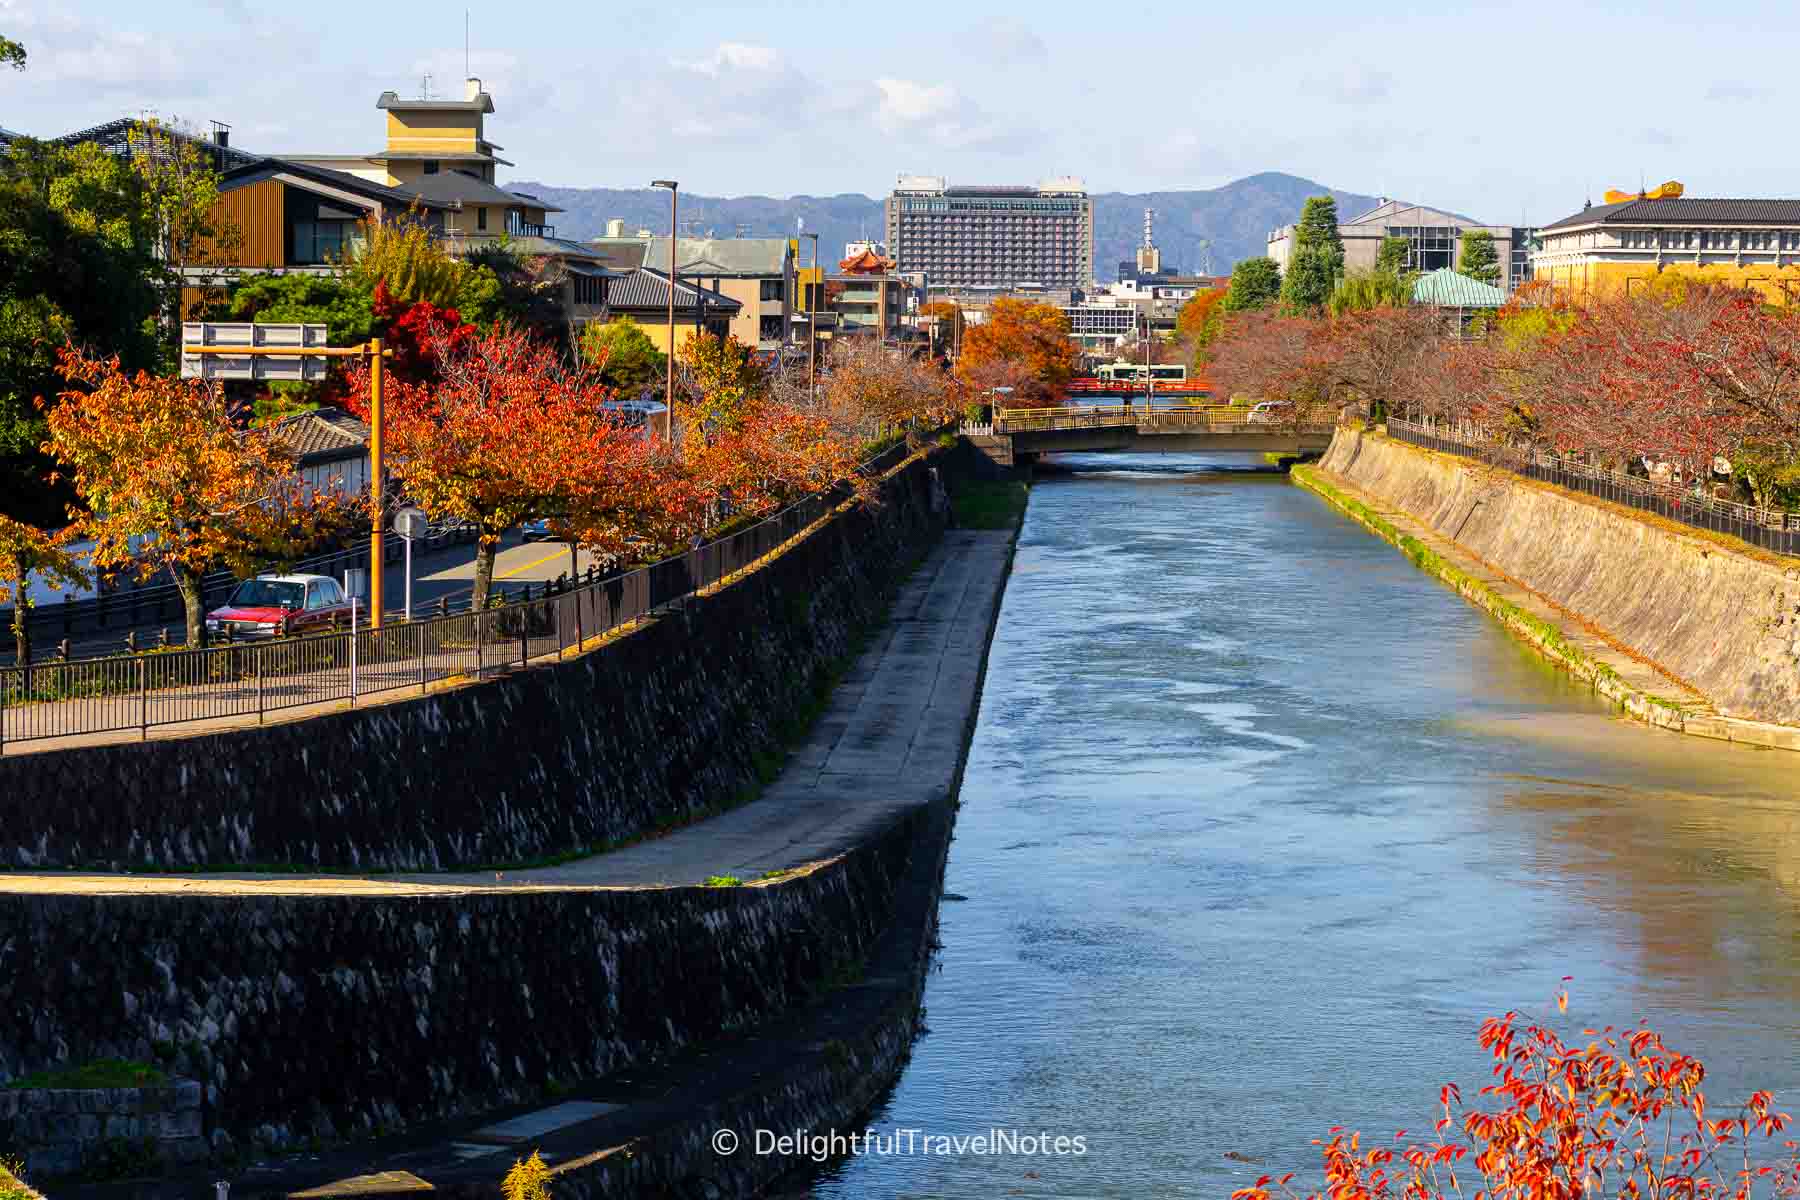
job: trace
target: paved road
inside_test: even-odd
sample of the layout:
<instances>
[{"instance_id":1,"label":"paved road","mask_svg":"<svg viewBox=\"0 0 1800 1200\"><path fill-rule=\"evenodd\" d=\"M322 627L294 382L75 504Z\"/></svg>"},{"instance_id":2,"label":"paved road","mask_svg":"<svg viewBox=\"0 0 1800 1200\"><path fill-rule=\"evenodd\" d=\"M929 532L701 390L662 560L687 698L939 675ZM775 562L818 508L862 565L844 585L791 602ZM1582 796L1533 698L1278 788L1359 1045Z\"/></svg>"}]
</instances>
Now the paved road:
<instances>
[{"instance_id":1,"label":"paved road","mask_svg":"<svg viewBox=\"0 0 1800 1200\"><path fill-rule=\"evenodd\" d=\"M367 877L316 877L244 874L197 876L0 874L0 892L50 893L349 894L383 895L506 889L548 890L692 885L716 874L752 880L770 870L815 866L842 852L898 812L946 793L954 784L966 729L976 707L982 659L1006 573L1010 534L952 531L902 589L889 623L833 694L829 707L775 782L755 801L662 838L560 866L518 872Z\"/></svg>"},{"instance_id":2,"label":"paved road","mask_svg":"<svg viewBox=\"0 0 1800 1200\"><path fill-rule=\"evenodd\" d=\"M413 599L415 610L430 608L442 597L449 597L454 605L465 599L473 581L475 547L472 543L446 547L431 553L416 553L413 566ZM559 542L522 543L515 532L505 537L496 559L494 585L508 590L557 578L571 570L570 546ZM92 657L124 650L127 630L135 629L141 646L151 644L161 629L167 628L171 642L180 643L184 636L182 619L163 617L132 625L114 625L102 630L77 630L68 638L72 657ZM396 562L384 569L385 607L397 613L404 607L405 564ZM39 659L48 656L60 634L53 619L34 627ZM12 643L9 636L0 641L0 666L13 663ZM592 560L585 552L575 557L575 571L585 571Z\"/></svg>"}]
</instances>

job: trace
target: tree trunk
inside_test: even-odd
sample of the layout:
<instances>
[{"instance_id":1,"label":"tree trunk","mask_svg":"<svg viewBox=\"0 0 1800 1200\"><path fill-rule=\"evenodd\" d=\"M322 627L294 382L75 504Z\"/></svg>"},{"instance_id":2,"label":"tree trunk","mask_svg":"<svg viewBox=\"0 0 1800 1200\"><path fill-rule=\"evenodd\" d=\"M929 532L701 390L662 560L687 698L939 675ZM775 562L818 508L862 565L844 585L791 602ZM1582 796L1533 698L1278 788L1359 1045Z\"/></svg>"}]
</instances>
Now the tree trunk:
<instances>
[{"instance_id":1,"label":"tree trunk","mask_svg":"<svg viewBox=\"0 0 1800 1200\"><path fill-rule=\"evenodd\" d=\"M499 539L483 536L477 543L474 578L472 588L471 607L475 612L487 609Z\"/></svg>"},{"instance_id":2,"label":"tree trunk","mask_svg":"<svg viewBox=\"0 0 1800 1200\"><path fill-rule=\"evenodd\" d=\"M15 644L15 663L28 674L31 663L31 643L28 622L29 607L26 599L27 575L26 564L23 555L15 555L13 564L14 596L12 628Z\"/></svg>"},{"instance_id":3,"label":"tree trunk","mask_svg":"<svg viewBox=\"0 0 1800 1200\"><path fill-rule=\"evenodd\" d=\"M200 575L189 568L170 566L170 574L183 602L186 625L185 645L190 648L204 647L207 643L204 621L204 601Z\"/></svg>"}]
</instances>

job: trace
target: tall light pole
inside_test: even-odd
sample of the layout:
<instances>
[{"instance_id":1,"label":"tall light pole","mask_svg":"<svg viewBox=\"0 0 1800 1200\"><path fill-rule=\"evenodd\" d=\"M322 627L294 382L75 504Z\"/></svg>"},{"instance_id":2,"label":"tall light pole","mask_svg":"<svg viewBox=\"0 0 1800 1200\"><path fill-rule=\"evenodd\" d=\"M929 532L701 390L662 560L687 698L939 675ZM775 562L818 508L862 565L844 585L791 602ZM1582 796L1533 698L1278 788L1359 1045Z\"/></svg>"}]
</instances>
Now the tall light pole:
<instances>
[{"instance_id":1,"label":"tall light pole","mask_svg":"<svg viewBox=\"0 0 1800 1200\"><path fill-rule=\"evenodd\" d=\"M668 308L665 404L669 438L672 444L675 438L674 381L674 363L676 347L674 311L675 307L678 180L653 180L652 188L666 188L670 194L669 265L667 284L668 294Z\"/></svg>"},{"instance_id":2,"label":"tall light pole","mask_svg":"<svg viewBox=\"0 0 1800 1200\"><path fill-rule=\"evenodd\" d=\"M816 304L823 290L823 278L819 266L819 234L815 232L804 235L812 240L812 270L816 279L811 290L806 293L809 343L808 354L809 401L816 406L816 353L817 343L816 320Z\"/></svg>"},{"instance_id":3,"label":"tall light pole","mask_svg":"<svg viewBox=\"0 0 1800 1200\"><path fill-rule=\"evenodd\" d=\"M1150 308L1145 311L1145 397L1146 405L1145 420L1149 420L1153 404L1152 361L1152 333Z\"/></svg>"}]
</instances>

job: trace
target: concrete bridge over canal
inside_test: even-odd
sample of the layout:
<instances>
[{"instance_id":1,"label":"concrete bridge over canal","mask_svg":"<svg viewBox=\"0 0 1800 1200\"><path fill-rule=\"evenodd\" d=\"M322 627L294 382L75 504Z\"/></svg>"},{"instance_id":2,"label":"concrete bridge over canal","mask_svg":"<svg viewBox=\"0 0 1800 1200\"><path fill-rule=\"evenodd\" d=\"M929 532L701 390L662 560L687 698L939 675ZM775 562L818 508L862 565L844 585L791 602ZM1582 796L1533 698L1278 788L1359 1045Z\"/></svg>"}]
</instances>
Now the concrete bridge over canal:
<instances>
[{"instance_id":1,"label":"concrete bridge over canal","mask_svg":"<svg viewBox=\"0 0 1800 1200\"><path fill-rule=\"evenodd\" d=\"M1334 426L1330 420L1307 421L1279 413L1271 418L1242 407L1148 406L1141 404L998 410L990 425L964 425L962 429L993 459L1006 465L1032 461L1044 453L1125 451L1142 452L1246 451L1302 455L1319 455L1329 446Z\"/></svg>"}]
</instances>

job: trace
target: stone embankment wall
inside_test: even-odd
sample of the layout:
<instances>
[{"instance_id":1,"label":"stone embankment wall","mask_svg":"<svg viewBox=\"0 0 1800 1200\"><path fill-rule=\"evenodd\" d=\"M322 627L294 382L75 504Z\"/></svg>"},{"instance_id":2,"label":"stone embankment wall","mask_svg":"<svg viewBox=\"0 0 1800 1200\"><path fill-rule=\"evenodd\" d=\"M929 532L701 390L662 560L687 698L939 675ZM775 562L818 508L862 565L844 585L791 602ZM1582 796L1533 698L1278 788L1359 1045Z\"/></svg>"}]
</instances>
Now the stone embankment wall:
<instances>
[{"instance_id":1,"label":"stone embankment wall","mask_svg":"<svg viewBox=\"0 0 1800 1200\"><path fill-rule=\"evenodd\" d=\"M410 895L0 894L0 1079L52 1066L112 1057L158 1062L207 1086L213 1121L239 1143L279 1146L360 1134L546 1096L547 1085L594 1078L755 1023L821 991L861 962L891 920L896 894L932 814L920 807L841 858L766 886L629 890L528 889Z\"/></svg>"},{"instance_id":2,"label":"stone embankment wall","mask_svg":"<svg viewBox=\"0 0 1800 1200\"><path fill-rule=\"evenodd\" d=\"M203 1161L211 1151L203 1133L203 1087L195 1081L179 1081L156 1086L82 1089L54 1088L0 1089L0 1146L21 1157L29 1175L63 1175L85 1169L119 1169L121 1155L135 1168Z\"/></svg>"},{"instance_id":3,"label":"stone embankment wall","mask_svg":"<svg viewBox=\"0 0 1800 1200\"><path fill-rule=\"evenodd\" d=\"M513 862L599 847L707 813L748 793L852 646L856 630L881 616L893 587L942 531L946 515L934 507L930 468L917 458L884 481L880 503L843 513L759 570L576 659L533 667L484 684L292 722L201 736L0 756L0 868L166 869L240 865L355 870L434 870Z\"/></svg>"},{"instance_id":4,"label":"stone embankment wall","mask_svg":"<svg viewBox=\"0 0 1800 1200\"><path fill-rule=\"evenodd\" d=\"M1701 692L1724 717L1800 725L1800 566L1781 566L1726 549L1719 543L1496 470L1342 427L1319 466L1419 520Z\"/></svg>"}]
</instances>

